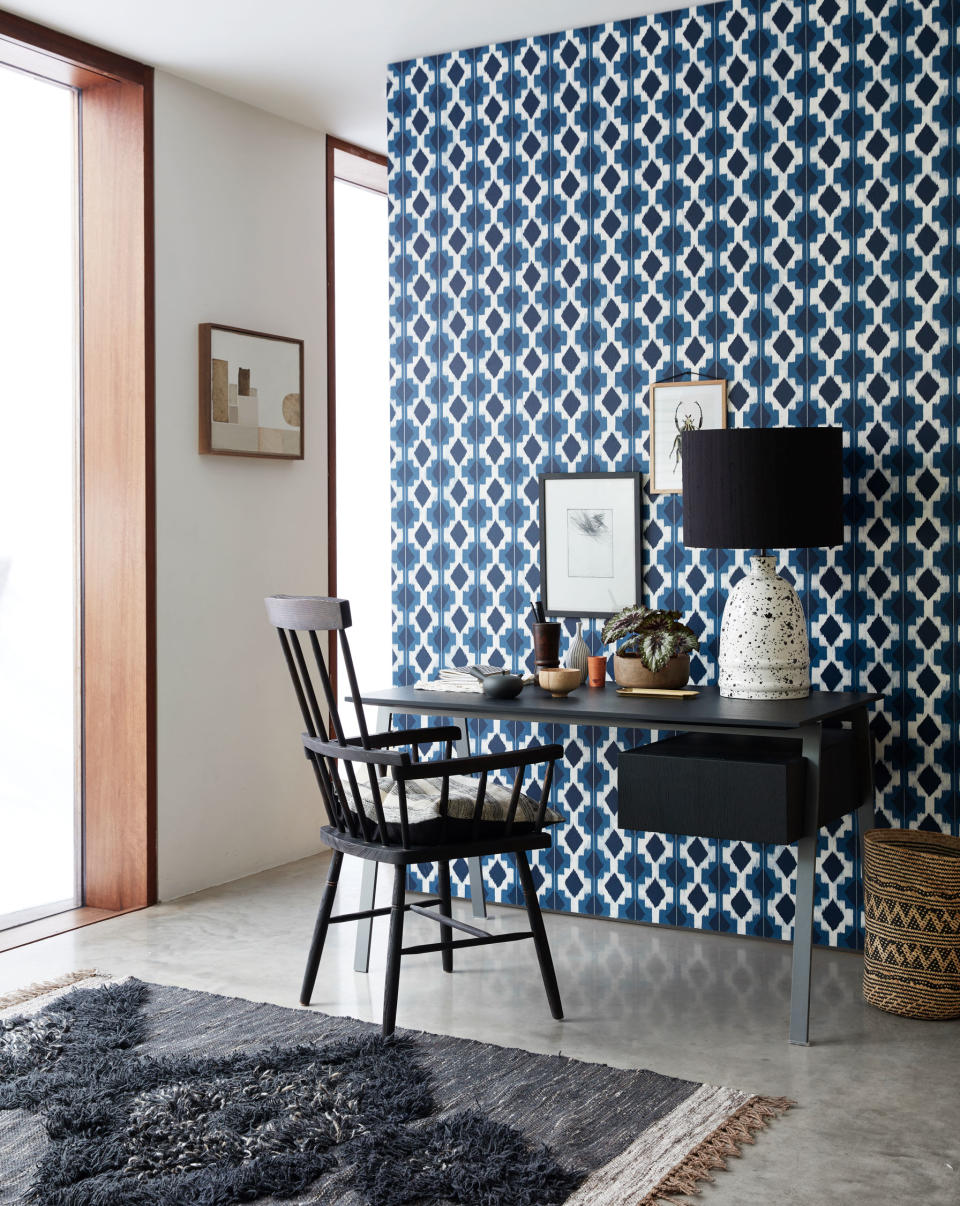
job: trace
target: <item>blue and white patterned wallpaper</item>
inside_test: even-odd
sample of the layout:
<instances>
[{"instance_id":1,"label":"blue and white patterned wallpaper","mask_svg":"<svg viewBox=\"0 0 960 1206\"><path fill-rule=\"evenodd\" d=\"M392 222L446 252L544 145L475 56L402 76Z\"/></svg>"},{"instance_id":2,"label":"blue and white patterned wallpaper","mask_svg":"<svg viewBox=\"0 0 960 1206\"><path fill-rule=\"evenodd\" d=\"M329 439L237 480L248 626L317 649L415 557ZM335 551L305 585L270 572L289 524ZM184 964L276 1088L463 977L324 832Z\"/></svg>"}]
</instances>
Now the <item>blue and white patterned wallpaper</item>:
<instances>
[{"instance_id":1,"label":"blue and white patterned wallpaper","mask_svg":"<svg viewBox=\"0 0 960 1206\"><path fill-rule=\"evenodd\" d=\"M728 0L724 3L400 63L389 74L394 611L397 683L478 659L531 666L527 601L538 592L537 474L546 471L649 470L647 385L684 369L728 378L731 426L835 424L843 427L848 497L844 546L781 556L800 591L809 623L815 684L831 689L876 689L886 697L874 718L879 823L958 832L957 502L958 280L958 4L929 0ZM552 909L780 938L791 937L795 862L792 848L633 832L616 825L616 753L650 734L484 724L483 748L535 738L566 743L558 797L567 820L536 864L542 903ZM644 492L644 602L680 609L702 635L694 681L715 682L718 620L729 585L744 568L745 554L683 548L680 497ZM861 945L859 868L852 817L821 832L815 925L821 944ZM512 863L491 859L487 877L500 901L519 900ZM598 624L585 633L599 652Z\"/></svg>"}]
</instances>

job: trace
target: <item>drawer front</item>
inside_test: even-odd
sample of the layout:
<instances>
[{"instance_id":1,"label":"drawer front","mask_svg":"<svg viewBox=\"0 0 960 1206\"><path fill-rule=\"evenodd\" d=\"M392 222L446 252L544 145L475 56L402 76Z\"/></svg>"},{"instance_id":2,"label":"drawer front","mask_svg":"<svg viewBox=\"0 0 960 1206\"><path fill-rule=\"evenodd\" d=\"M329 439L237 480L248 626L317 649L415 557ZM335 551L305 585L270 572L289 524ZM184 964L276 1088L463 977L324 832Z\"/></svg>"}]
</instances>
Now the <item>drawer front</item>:
<instances>
[{"instance_id":1,"label":"drawer front","mask_svg":"<svg viewBox=\"0 0 960 1206\"><path fill-rule=\"evenodd\" d=\"M806 765L798 739L760 739L704 734L685 734L620 753L618 775L618 820L621 827L691 836L770 843L790 843L802 835L804 824ZM852 734L845 730L826 730L822 736L820 825L843 815L860 804Z\"/></svg>"}]
</instances>

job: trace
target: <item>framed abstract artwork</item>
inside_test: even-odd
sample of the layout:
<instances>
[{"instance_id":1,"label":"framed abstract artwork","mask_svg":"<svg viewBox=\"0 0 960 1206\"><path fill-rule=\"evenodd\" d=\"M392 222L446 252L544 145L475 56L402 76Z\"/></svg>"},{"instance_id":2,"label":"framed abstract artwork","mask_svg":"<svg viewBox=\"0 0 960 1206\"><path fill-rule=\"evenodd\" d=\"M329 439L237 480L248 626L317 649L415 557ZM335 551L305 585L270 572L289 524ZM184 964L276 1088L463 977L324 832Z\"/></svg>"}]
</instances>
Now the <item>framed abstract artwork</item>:
<instances>
[{"instance_id":1,"label":"framed abstract artwork","mask_svg":"<svg viewBox=\"0 0 960 1206\"><path fill-rule=\"evenodd\" d=\"M200 453L280 459L302 459L304 455L303 340L209 323L199 325L199 449Z\"/></svg>"},{"instance_id":2,"label":"framed abstract artwork","mask_svg":"<svg viewBox=\"0 0 960 1206\"><path fill-rule=\"evenodd\" d=\"M587 618L606 618L625 606L641 600L640 512L641 476L638 472L549 474L539 475L540 564L542 597L546 614Z\"/></svg>"},{"instance_id":3,"label":"framed abstract artwork","mask_svg":"<svg viewBox=\"0 0 960 1206\"><path fill-rule=\"evenodd\" d=\"M676 381L655 383L650 386L651 433L650 438L650 493L680 493L682 488L681 435L685 431L726 427L726 402L727 382L723 380L704 380L700 381Z\"/></svg>"}]
</instances>

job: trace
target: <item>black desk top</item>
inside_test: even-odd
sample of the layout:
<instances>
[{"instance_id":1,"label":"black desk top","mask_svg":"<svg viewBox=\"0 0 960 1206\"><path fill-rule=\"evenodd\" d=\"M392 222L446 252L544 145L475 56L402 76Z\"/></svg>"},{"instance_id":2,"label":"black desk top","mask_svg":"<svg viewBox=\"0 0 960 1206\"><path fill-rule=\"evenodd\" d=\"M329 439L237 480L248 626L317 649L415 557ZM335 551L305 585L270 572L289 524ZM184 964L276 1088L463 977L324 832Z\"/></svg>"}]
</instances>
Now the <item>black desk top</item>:
<instances>
[{"instance_id":1,"label":"black desk top","mask_svg":"<svg viewBox=\"0 0 960 1206\"><path fill-rule=\"evenodd\" d=\"M608 682L604 688L580 687L563 699L556 699L537 686L526 686L517 699L494 701L481 694L429 691L407 686L360 694L363 704L388 708L393 712L459 717L478 716L512 721L627 728L681 729L703 727L794 729L844 717L883 697L874 693L812 691L805 700L745 700L720 697L717 687L698 688L699 694L694 698L678 699L628 697L617 695L615 684Z\"/></svg>"}]
</instances>

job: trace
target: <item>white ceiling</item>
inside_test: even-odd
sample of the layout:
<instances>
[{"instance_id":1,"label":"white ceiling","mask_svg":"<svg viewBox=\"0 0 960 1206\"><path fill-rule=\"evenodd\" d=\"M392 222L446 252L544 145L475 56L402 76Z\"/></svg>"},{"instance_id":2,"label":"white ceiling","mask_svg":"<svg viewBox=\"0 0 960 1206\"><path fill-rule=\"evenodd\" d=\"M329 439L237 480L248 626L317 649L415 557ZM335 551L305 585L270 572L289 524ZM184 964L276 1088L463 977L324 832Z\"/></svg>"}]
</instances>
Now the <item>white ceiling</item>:
<instances>
[{"instance_id":1,"label":"white ceiling","mask_svg":"<svg viewBox=\"0 0 960 1206\"><path fill-rule=\"evenodd\" d=\"M385 68L388 63L425 54L481 45L684 6L688 0L352 0L99 0L17 0L4 6L10 11L152 65L268 111L381 151L385 150Z\"/></svg>"}]
</instances>

